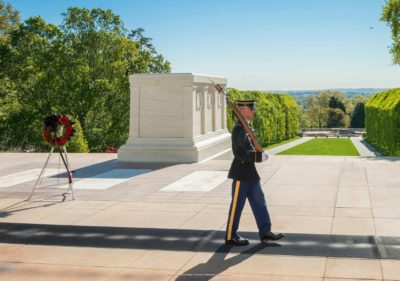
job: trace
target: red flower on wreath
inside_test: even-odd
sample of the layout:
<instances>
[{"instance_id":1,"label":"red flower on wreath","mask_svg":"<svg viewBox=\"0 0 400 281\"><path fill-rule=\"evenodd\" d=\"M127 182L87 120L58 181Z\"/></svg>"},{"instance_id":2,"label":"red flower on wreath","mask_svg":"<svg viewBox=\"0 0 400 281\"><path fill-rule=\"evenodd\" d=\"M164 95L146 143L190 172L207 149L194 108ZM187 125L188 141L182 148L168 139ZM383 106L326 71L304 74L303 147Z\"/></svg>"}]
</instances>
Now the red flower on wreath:
<instances>
[{"instance_id":1,"label":"red flower on wreath","mask_svg":"<svg viewBox=\"0 0 400 281\"><path fill-rule=\"evenodd\" d=\"M71 122L71 121L68 117L64 115L65 116L60 116L58 120L58 123L62 125L65 125Z\"/></svg>"},{"instance_id":2,"label":"red flower on wreath","mask_svg":"<svg viewBox=\"0 0 400 281\"><path fill-rule=\"evenodd\" d=\"M43 129L42 133L44 142L52 146L54 145L63 146L67 144L75 134L75 130L73 126L75 124L68 116L64 115L55 115L54 114L47 116L44 120Z\"/></svg>"}]
</instances>

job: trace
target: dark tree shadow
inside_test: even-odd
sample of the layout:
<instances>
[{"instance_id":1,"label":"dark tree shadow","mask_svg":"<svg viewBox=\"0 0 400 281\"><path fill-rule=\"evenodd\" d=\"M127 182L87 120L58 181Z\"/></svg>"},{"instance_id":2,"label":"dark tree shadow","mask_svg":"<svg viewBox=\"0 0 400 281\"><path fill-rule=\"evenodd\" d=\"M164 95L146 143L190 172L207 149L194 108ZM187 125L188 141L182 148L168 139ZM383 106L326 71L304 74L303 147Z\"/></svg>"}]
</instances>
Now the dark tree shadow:
<instances>
[{"instance_id":1,"label":"dark tree shadow","mask_svg":"<svg viewBox=\"0 0 400 281\"><path fill-rule=\"evenodd\" d=\"M198 253L200 252L213 254L209 261L185 272L182 277L207 275L216 275L248 258L255 253L262 255L278 255L332 257L360 258L369 259L400 259L400 236L380 236L324 234L288 233L283 241L279 241L279 244L256 245L255 247L248 246L231 248L226 246L222 246L226 231L216 230L154 228L124 227L94 226L42 224L36 223L12 223L0 221L0 243L35 245L107 248L179 251ZM244 232L243 235L253 241L258 241L258 232ZM14 210L9 210L10 213L23 209L36 207L27 205ZM226 260L227 253L239 254Z\"/></svg>"},{"instance_id":2,"label":"dark tree shadow","mask_svg":"<svg viewBox=\"0 0 400 281\"><path fill-rule=\"evenodd\" d=\"M181 281L205 281L209 280L225 271L231 267L236 265L244 261L252 256L256 253L268 247L281 247L281 245L274 243L267 244L258 244L245 250L230 258L225 259L228 254L232 248L232 246L223 244L225 245L220 246L206 263L201 263L183 273L174 280Z\"/></svg>"}]
</instances>

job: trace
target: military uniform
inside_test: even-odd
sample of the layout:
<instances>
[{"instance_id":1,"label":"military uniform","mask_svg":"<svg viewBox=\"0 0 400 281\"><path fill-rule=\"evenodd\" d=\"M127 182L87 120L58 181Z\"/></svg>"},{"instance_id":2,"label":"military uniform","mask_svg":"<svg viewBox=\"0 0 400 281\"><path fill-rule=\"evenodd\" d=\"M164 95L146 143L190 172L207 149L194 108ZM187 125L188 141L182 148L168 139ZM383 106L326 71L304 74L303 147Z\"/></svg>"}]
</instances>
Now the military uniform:
<instances>
[{"instance_id":1,"label":"military uniform","mask_svg":"<svg viewBox=\"0 0 400 281\"><path fill-rule=\"evenodd\" d=\"M226 243L238 245L248 245L248 240L241 238L237 232L242 211L247 198L248 199L256 221L260 238L263 243L268 239L277 240L283 237L283 234L276 234L271 232L271 222L265 199L260 182L260 178L255 166L255 162L261 162L267 158L263 152L257 152L254 148L252 141L241 124L238 121L233 129L232 134L232 149L234 156L229 172L228 177L233 179L232 186L232 199L229 212L225 238ZM246 100L246 105L254 106L254 104ZM254 110L255 108L249 107Z\"/></svg>"}]
</instances>

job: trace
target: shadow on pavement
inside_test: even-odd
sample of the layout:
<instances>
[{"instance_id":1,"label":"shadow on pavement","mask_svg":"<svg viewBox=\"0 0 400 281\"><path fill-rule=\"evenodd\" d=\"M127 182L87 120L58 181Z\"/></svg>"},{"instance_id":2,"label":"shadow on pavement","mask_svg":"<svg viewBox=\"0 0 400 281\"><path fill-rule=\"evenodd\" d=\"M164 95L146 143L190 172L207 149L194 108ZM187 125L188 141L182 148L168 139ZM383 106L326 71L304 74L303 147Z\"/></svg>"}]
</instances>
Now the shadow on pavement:
<instances>
[{"instance_id":1,"label":"shadow on pavement","mask_svg":"<svg viewBox=\"0 0 400 281\"><path fill-rule=\"evenodd\" d=\"M248 248L234 256L227 259L225 258L233 247L229 245L223 245L219 247L206 263L201 263L186 271L178 276L175 280L182 281L189 281L193 280L200 281L205 281L209 280L225 271L231 267L236 265L240 263L249 258L256 253L267 247L276 245L280 248L280 244L271 243L271 245L265 244L256 244L255 246Z\"/></svg>"},{"instance_id":2,"label":"shadow on pavement","mask_svg":"<svg viewBox=\"0 0 400 281\"><path fill-rule=\"evenodd\" d=\"M52 206L66 201L67 193L63 193L59 195L49 196L43 197L39 199L30 201L26 200L23 200L19 202L13 204L2 209L0 209L0 218L9 216L15 213L22 211ZM54 199L58 197L59 199Z\"/></svg>"},{"instance_id":3,"label":"shadow on pavement","mask_svg":"<svg viewBox=\"0 0 400 281\"><path fill-rule=\"evenodd\" d=\"M86 166L72 170L73 178L86 178L95 176L104 173L111 171L109 170L122 169L131 170L136 169L145 171L151 171L161 169L172 166L177 165L173 163L135 163L121 162L117 160L110 160L102 162ZM66 177L66 172L60 174L52 176L51 178Z\"/></svg>"},{"instance_id":4,"label":"shadow on pavement","mask_svg":"<svg viewBox=\"0 0 400 281\"><path fill-rule=\"evenodd\" d=\"M64 225L35 224L13 223L0 223L0 243L67 246L82 247L141 249L177 251L208 252L215 252L224 242L224 231L181 229L149 228L90 226ZM267 247L258 249L258 254L278 255L338 257L384 259L400 259L400 237L341 235L294 233L288 233L284 239L278 241L276 247ZM234 253L239 253L243 250L247 250L255 244L259 244L258 234L254 232L241 232L242 236L250 239L250 245L243 247L235 247L230 250Z\"/></svg>"}]
</instances>

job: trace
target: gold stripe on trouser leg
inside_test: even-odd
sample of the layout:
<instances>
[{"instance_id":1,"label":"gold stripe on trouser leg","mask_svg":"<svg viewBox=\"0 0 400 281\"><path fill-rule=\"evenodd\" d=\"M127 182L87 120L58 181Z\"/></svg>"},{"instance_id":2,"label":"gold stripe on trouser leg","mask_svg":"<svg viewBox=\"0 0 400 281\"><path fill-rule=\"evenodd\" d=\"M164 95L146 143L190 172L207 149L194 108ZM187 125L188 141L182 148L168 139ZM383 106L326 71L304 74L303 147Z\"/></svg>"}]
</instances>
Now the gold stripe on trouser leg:
<instances>
[{"instance_id":1,"label":"gold stripe on trouser leg","mask_svg":"<svg viewBox=\"0 0 400 281\"><path fill-rule=\"evenodd\" d=\"M229 221L227 237L227 240L231 240L232 233L232 229L233 223L236 207L239 190L240 185L240 181L237 181L235 186L235 190L234 195L232 206L231 213Z\"/></svg>"}]
</instances>

